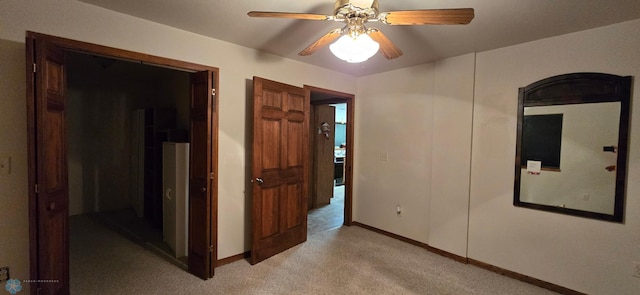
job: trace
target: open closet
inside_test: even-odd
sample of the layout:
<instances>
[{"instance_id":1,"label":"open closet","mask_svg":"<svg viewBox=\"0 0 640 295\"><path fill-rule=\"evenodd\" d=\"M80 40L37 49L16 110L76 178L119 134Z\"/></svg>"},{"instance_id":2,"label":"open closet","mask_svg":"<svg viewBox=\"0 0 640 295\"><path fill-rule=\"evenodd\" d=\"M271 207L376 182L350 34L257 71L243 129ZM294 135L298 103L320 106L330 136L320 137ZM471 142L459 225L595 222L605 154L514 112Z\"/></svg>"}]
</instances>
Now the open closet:
<instances>
[{"instance_id":1,"label":"open closet","mask_svg":"<svg viewBox=\"0 0 640 295\"><path fill-rule=\"evenodd\" d=\"M69 215L73 218L88 216L140 243L185 269L187 268L188 236L189 118L190 74L186 72L86 54L69 53L67 57L68 71L68 90L67 139L69 166Z\"/></svg>"}]
</instances>

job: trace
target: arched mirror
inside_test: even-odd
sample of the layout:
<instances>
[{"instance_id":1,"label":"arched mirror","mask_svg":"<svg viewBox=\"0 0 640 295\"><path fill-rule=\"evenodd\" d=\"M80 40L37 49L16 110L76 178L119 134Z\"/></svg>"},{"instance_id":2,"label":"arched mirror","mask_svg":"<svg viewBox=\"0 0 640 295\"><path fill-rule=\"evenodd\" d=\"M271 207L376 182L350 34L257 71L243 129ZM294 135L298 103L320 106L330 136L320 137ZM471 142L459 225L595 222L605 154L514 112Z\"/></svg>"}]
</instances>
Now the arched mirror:
<instances>
[{"instance_id":1,"label":"arched mirror","mask_svg":"<svg viewBox=\"0 0 640 295\"><path fill-rule=\"evenodd\" d=\"M572 73L544 79L519 89L518 122L515 167L514 206L516 206L617 222L623 222L631 89L632 78L600 73Z\"/></svg>"}]
</instances>

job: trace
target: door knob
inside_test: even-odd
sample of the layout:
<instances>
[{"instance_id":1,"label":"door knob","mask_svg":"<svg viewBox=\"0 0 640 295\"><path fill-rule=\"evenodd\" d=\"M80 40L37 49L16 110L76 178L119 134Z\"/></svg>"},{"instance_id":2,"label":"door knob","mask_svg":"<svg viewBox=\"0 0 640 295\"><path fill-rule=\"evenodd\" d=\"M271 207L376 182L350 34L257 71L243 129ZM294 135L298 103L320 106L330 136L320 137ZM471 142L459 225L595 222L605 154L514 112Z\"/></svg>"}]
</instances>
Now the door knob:
<instances>
[{"instance_id":1,"label":"door knob","mask_svg":"<svg viewBox=\"0 0 640 295\"><path fill-rule=\"evenodd\" d=\"M260 185L262 185L264 182L262 178L258 177L257 179L256 177L256 182Z\"/></svg>"},{"instance_id":2,"label":"door knob","mask_svg":"<svg viewBox=\"0 0 640 295\"><path fill-rule=\"evenodd\" d=\"M207 188L206 190L206 187L201 187L200 191L201 189L201 192L206 192Z\"/></svg>"}]
</instances>

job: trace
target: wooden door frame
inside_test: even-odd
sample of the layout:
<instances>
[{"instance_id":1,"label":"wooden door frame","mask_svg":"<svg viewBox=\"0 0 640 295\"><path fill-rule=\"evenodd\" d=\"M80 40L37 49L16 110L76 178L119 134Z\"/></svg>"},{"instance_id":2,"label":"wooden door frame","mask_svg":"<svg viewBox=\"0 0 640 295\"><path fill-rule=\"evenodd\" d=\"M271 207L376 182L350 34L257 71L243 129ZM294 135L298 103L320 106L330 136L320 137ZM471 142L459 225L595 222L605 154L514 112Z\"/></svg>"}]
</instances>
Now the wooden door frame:
<instances>
[{"instance_id":1,"label":"wooden door frame","mask_svg":"<svg viewBox=\"0 0 640 295\"><path fill-rule=\"evenodd\" d=\"M311 93L318 93L327 98L323 98L309 102L313 105L320 104L324 104L347 103L347 122L346 127L347 131L346 146L346 153L344 183L345 187L344 212L344 226L351 226L353 222L352 212L353 202L352 196L353 188L353 183L354 133L354 111L355 95L347 93L312 86L304 85L304 88L307 96L311 97Z\"/></svg>"},{"instance_id":2,"label":"wooden door frame","mask_svg":"<svg viewBox=\"0 0 640 295\"><path fill-rule=\"evenodd\" d=\"M211 123L212 156L212 170L218 172L218 144L219 122L219 69L214 67L146 54L100 45L49 35L27 31L27 37L42 40L67 52L74 52L84 54L101 56L145 64L151 66L164 67L191 73L202 71L209 71L213 73L212 86L216 90L213 109L213 119ZM37 244L38 230L37 222L36 165L36 154L35 143L32 139L36 134L34 102L35 94L33 90L34 81L32 72L27 69L27 89L26 94L28 118L27 126L28 144L28 182L30 249L30 274L32 278L38 278L38 248ZM214 246L212 250L212 265L217 265L217 225L218 181L213 181L210 197L211 211L211 238ZM27 51L27 62L33 61L33 52Z\"/></svg>"}]
</instances>

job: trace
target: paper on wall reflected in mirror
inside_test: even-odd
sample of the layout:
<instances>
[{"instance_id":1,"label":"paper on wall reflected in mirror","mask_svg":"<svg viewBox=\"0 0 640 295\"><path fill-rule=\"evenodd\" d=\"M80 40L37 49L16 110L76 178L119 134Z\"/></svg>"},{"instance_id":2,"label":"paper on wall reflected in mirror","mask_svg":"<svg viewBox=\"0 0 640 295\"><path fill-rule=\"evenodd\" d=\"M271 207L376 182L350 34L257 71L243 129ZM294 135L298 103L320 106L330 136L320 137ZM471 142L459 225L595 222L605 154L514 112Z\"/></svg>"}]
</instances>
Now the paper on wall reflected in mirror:
<instances>
[{"instance_id":1,"label":"paper on wall reflected in mirror","mask_svg":"<svg viewBox=\"0 0 640 295\"><path fill-rule=\"evenodd\" d=\"M539 175L541 172L541 166L542 162L540 161L531 160L527 160L527 173L533 175Z\"/></svg>"}]
</instances>

